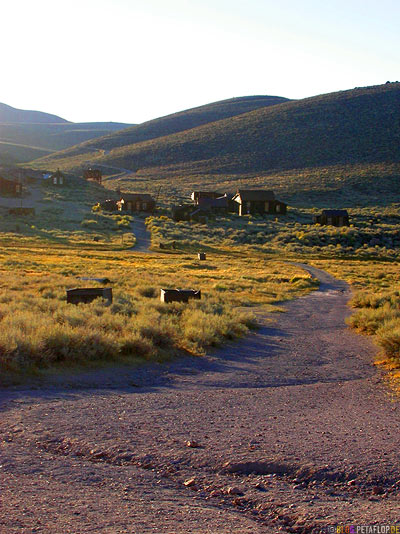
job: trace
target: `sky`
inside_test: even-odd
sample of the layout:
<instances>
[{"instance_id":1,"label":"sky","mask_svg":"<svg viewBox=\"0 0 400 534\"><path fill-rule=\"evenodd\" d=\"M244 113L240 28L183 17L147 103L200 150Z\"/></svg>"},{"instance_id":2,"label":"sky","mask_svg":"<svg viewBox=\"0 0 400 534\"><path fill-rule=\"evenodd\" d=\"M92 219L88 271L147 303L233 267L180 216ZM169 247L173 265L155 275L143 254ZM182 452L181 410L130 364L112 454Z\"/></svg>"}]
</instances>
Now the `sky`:
<instances>
[{"instance_id":1,"label":"sky","mask_svg":"<svg viewBox=\"0 0 400 534\"><path fill-rule=\"evenodd\" d=\"M251 95L275 95L298 99L336 91L400 80L400 1L394 0L90 0L0 0L1 25L0 102L22 109L32 109L55 114L74 122L105 121L139 123L182 110L228 98Z\"/></svg>"}]
</instances>

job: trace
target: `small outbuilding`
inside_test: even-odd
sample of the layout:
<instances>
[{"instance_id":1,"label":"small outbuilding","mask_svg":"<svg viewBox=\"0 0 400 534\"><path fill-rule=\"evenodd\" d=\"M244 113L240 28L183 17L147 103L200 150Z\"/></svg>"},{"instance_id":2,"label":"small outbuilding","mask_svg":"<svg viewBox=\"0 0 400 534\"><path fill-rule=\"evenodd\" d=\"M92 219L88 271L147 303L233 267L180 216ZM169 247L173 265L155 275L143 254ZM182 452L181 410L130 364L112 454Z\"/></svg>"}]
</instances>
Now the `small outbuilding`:
<instances>
[{"instance_id":1,"label":"small outbuilding","mask_svg":"<svg viewBox=\"0 0 400 534\"><path fill-rule=\"evenodd\" d=\"M97 182L97 183L101 184L102 182L102 172L98 169L93 169L89 168L84 171L83 174L84 179Z\"/></svg>"},{"instance_id":2,"label":"small outbuilding","mask_svg":"<svg viewBox=\"0 0 400 534\"><path fill-rule=\"evenodd\" d=\"M190 299L201 300L201 290L185 289L161 289L160 294L160 300L165 303L174 302L183 302L187 303Z\"/></svg>"},{"instance_id":3,"label":"small outbuilding","mask_svg":"<svg viewBox=\"0 0 400 534\"><path fill-rule=\"evenodd\" d=\"M22 183L17 181L4 178L0 176L0 194L3 195L16 196L20 196L22 193Z\"/></svg>"},{"instance_id":4,"label":"small outbuilding","mask_svg":"<svg viewBox=\"0 0 400 534\"><path fill-rule=\"evenodd\" d=\"M318 215L314 215L313 220L314 224L326 225L330 225L338 227L349 226L349 216L347 210L324 210Z\"/></svg>"},{"instance_id":5,"label":"small outbuilding","mask_svg":"<svg viewBox=\"0 0 400 534\"><path fill-rule=\"evenodd\" d=\"M216 199L222 196L222 194L218 192L212 191L193 191L191 195L191 199L195 205L199 205L202 200Z\"/></svg>"},{"instance_id":6,"label":"small outbuilding","mask_svg":"<svg viewBox=\"0 0 400 534\"><path fill-rule=\"evenodd\" d=\"M150 194L140 193L123 193L120 199L117 203L118 209L119 211L138 212L152 212L155 208L156 204L154 199Z\"/></svg>"},{"instance_id":7,"label":"small outbuilding","mask_svg":"<svg viewBox=\"0 0 400 534\"><path fill-rule=\"evenodd\" d=\"M286 214L287 208L287 204L276 199L273 190L245 190L241 189L233 196L232 200L237 206L236 210L239 214L241 216L248 214L259 214L263 215L268 214L274 214L279 215Z\"/></svg>"}]
</instances>

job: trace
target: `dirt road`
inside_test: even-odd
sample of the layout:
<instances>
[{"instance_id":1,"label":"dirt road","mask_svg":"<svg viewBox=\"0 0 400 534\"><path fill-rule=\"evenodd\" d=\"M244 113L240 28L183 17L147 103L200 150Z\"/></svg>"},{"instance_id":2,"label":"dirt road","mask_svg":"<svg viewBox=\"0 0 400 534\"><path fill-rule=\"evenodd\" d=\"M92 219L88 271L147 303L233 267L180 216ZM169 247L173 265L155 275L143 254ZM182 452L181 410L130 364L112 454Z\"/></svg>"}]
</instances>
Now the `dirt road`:
<instances>
[{"instance_id":1,"label":"dirt road","mask_svg":"<svg viewBox=\"0 0 400 534\"><path fill-rule=\"evenodd\" d=\"M151 242L151 236L150 232L146 228L145 220L139 216L135 216L131 224L132 233L135 235L136 240L135 245L131 248L132 252L137 252L150 254L154 253L150 250Z\"/></svg>"},{"instance_id":2,"label":"dirt road","mask_svg":"<svg viewBox=\"0 0 400 534\"><path fill-rule=\"evenodd\" d=\"M273 325L259 313L263 326L257 333L202 358L186 358L167 366L136 370L120 368L54 380L50 388L2 390L0 486L2 498L0 533L181 533L233 533L322 532L321 528L340 523L365 524L398 522L399 518L400 466L400 423L398 402L392 399L371 363L375 348L367 338L358 336L344 326L349 291L346 285L315 269L309 269L322 280L320 290L286 305L287 313L277 314Z\"/></svg>"}]
</instances>

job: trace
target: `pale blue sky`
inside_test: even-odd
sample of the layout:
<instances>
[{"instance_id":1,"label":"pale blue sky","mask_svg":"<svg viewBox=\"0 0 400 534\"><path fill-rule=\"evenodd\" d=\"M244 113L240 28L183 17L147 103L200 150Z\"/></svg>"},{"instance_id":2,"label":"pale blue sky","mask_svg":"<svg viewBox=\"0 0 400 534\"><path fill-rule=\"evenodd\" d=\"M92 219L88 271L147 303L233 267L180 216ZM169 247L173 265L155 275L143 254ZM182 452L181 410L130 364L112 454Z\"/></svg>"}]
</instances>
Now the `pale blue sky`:
<instances>
[{"instance_id":1,"label":"pale blue sky","mask_svg":"<svg viewBox=\"0 0 400 534\"><path fill-rule=\"evenodd\" d=\"M235 96L262 94L299 98L360 86L373 85L400 79L400 2L393 0L202 0L68 0L2 0L1 5L1 72L0 101L18 108L46 111L73 121L116 121L137 123L188 108Z\"/></svg>"}]
</instances>

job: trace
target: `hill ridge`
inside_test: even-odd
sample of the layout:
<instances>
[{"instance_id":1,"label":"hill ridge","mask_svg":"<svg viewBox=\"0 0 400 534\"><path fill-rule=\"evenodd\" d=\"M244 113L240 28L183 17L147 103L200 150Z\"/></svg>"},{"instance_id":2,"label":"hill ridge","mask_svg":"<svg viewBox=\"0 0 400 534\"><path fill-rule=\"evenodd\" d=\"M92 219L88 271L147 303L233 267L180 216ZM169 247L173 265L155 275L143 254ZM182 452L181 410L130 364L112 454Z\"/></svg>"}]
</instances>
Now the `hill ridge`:
<instances>
[{"instance_id":1,"label":"hill ridge","mask_svg":"<svg viewBox=\"0 0 400 534\"><path fill-rule=\"evenodd\" d=\"M283 97L263 95L252 95L254 96L237 97L215 102L181 111L148 121L106 136L92 140L70 148L63 152L71 155L78 154L83 150L85 154L88 149L109 151L121 146L125 146L139 143L195 128L204 124L218 121L231 116L236 116L261 107L275 105L289 100Z\"/></svg>"},{"instance_id":2,"label":"hill ridge","mask_svg":"<svg viewBox=\"0 0 400 534\"><path fill-rule=\"evenodd\" d=\"M40 111L19 109L0 102L0 123L9 124L22 124L26 123L31 124L54 123L67 123L71 122L56 115Z\"/></svg>"}]
</instances>

